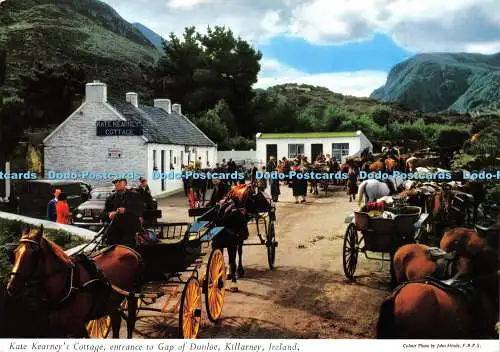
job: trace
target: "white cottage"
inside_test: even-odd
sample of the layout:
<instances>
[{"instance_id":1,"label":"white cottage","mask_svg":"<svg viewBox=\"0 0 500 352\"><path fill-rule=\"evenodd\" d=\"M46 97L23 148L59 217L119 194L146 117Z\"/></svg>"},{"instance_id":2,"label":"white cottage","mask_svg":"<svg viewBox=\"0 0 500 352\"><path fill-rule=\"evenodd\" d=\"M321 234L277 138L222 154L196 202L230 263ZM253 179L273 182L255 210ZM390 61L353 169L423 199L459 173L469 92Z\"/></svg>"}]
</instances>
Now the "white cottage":
<instances>
[{"instance_id":1,"label":"white cottage","mask_svg":"<svg viewBox=\"0 0 500 352\"><path fill-rule=\"evenodd\" d=\"M368 148L371 152L373 148L371 143L361 131L355 132L322 132L300 133L257 133L256 138L256 158L261 162L268 161L270 156L274 156L279 159L284 157L289 158L294 158L299 155L306 155L309 161L314 161L319 154L328 154L340 161L344 162L347 156L359 155L364 149Z\"/></svg>"},{"instance_id":2,"label":"white cottage","mask_svg":"<svg viewBox=\"0 0 500 352\"><path fill-rule=\"evenodd\" d=\"M154 106L139 105L137 93L127 93L123 100L108 99L106 84L95 81L87 84L85 100L80 107L65 120L48 136L44 139L44 176L49 177L49 171L58 172L88 173L86 181L94 186L111 184L109 180L91 179L98 173L135 173L148 179L151 191L156 196L172 193L182 188L182 181L170 179L153 179L153 172L167 173L171 171L181 171L181 166L201 158L203 168L215 166L217 155L217 146L181 112L181 104L171 104L170 99L154 99ZM113 126L118 124L126 125L118 134ZM128 131L126 127L135 125L143 128L130 127Z\"/></svg>"}]
</instances>

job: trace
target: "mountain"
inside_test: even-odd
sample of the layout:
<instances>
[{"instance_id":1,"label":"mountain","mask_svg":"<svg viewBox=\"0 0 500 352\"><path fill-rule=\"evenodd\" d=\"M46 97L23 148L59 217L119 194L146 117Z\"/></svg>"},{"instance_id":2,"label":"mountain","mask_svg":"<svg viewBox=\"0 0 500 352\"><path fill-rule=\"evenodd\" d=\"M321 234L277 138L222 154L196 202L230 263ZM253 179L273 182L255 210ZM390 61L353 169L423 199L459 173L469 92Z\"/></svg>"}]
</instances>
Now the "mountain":
<instances>
[{"instance_id":1,"label":"mountain","mask_svg":"<svg viewBox=\"0 0 500 352\"><path fill-rule=\"evenodd\" d=\"M18 84L19 74L32 71L33 67L39 63L46 65L56 65L69 64L84 68L87 75L87 81L96 79L108 82L111 88L109 95L119 94L132 89L139 92L144 80L138 65L148 66L154 64L160 55L152 43L132 25L126 21L110 6L98 0L20 0L18 1L6 1L0 5L0 46L7 51L6 87L13 93Z\"/></svg>"},{"instance_id":2,"label":"mountain","mask_svg":"<svg viewBox=\"0 0 500 352\"><path fill-rule=\"evenodd\" d=\"M427 54L419 54L393 67L390 72L385 85L375 90L370 97L382 101L399 102L408 108L428 112L436 112L446 110L461 112L490 110L496 108L496 102L500 100L500 53L491 55L460 53L429 53Z\"/></svg>"},{"instance_id":3,"label":"mountain","mask_svg":"<svg viewBox=\"0 0 500 352\"><path fill-rule=\"evenodd\" d=\"M140 23L132 23L133 26L137 29L161 52L163 52L163 38L158 34Z\"/></svg>"}]
</instances>

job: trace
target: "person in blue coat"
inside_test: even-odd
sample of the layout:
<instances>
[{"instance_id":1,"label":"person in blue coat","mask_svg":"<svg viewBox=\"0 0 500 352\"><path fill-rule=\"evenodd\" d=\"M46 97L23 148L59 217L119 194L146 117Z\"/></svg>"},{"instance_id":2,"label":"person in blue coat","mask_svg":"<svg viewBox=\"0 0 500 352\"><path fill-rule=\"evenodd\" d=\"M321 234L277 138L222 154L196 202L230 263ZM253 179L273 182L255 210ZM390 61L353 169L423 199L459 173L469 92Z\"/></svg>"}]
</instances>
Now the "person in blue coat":
<instances>
[{"instance_id":1,"label":"person in blue coat","mask_svg":"<svg viewBox=\"0 0 500 352\"><path fill-rule=\"evenodd\" d=\"M54 191L54 198L49 201L47 207L47 219L50 221L56 222L57 218L56 206L58 201L58 198L61 193L61 189L57 187Z\"/></svg>"}]
</instances>

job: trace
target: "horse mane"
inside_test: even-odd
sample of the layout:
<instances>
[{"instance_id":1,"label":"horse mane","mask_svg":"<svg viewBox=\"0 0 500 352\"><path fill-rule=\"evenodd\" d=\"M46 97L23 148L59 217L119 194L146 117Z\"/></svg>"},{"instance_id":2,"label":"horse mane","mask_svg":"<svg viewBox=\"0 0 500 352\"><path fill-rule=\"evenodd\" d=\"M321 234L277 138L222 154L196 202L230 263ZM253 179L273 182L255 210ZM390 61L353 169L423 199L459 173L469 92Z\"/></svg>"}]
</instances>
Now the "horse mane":
<instances>
[{"instance_id":1,"label":"horse mane","mask_svg":"<svg viewBox=\"0 0 500 352\"><path fill-rule=\"evenodd\" d=\"M49 248L56 257L62 262L66 265L71 265L74 263L73 262L69 256L64 252L62 248L61 248L51 240L45 237L44 238L45 240L48 245Z\"/></svg>"},{"instance_id":2,"label":"horse mane","mask_svg":"<svg viewBox=\"0 0 500 352\"><path fill-rule=\"evenodd\" d=\"M242 185L236 185L232 187L228 194L228 198L231 198L236 200L243 201L246 197L248 193L249 187L248 189L248 185L244 184Z\"/></svg>"}]
</instances>

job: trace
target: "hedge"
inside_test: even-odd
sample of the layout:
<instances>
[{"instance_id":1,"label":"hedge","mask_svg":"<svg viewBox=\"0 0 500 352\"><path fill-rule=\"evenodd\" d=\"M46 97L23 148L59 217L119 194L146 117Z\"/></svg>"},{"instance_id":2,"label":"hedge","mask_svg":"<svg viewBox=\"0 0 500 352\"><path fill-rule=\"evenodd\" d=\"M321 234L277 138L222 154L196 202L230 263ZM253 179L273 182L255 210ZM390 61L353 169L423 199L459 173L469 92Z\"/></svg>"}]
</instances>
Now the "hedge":
<instances>
[{"instance_id":1,"label":"hedge","mask_svg":"<svg viewBox=\"0 0 500 352\"><path fill-rule=\"evenodd\" d=\"M32 228L34 225L25 223L21 221L0 218L0 247L8 243L17 242L23 229L27 226ZM85 242L86 241L82 238L65 231L44 228L44 235L51 240L64 249L70 249ZM0 256L0 278L4 278L10 271L10 265L3 252Z\"/></svg>"}]
</instances>

